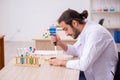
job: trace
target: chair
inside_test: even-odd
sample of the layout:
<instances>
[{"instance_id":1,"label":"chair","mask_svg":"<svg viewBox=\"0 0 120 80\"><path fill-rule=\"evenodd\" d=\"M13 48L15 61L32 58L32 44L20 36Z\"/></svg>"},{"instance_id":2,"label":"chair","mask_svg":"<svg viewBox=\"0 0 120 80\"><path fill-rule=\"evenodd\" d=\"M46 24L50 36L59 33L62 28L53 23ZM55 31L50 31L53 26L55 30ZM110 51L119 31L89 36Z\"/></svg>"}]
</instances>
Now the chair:
<instances>
[{"instance_id":1,"label":"chair","mask_svg":"<svg viewBox=\"0 0 120 80\"><path fill-rule=\"evenodd\" d=\"M114 80L120 80L120 52L118 52L118 55L119 59L116 67L116 71L114 76Z\"/></svg>"},{"instance_id":2,"label":"chair","mask_svg":"<svg viewBox=\"0 0 120 80\"><path fill-rule=\"evenodd\" d=\"M103 25L104 21L103 17L102 19L100 19L98 23L101 25Z\"/></svg>"}]
</instances>

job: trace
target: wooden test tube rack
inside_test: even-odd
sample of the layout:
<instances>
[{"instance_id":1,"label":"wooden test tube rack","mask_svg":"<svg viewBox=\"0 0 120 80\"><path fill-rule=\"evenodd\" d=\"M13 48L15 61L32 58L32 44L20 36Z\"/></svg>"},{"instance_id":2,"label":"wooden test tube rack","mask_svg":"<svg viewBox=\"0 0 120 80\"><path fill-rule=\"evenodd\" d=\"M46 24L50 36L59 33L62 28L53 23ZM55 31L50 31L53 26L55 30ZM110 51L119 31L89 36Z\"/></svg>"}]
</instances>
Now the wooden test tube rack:
<instances>
[{"instance_id":1,"label":"wooden test tube rack","mask_svg":"<svg viewBox=\"0 0 120 80\"><path fill-rule=\"evenodd\" d=\"M16 56L16 64L14 65L18 66L22 66L35 67L40 67L39 61L39 57L38 56L26 56L20 57L22 56ZM21 61L21 57L22 58L24 59L24 63L22 65ZM33 63L31 65L30 61L30 58L32 57Z\"/></svg>"}]
</instances>

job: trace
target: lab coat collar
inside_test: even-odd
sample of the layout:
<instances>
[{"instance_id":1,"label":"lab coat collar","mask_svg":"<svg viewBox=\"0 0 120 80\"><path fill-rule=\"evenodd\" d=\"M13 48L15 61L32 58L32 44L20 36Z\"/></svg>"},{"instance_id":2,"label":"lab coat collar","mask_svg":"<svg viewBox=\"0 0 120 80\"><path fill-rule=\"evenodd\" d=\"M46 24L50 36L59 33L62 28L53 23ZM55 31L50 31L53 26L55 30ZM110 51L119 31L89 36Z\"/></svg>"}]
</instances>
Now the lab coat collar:
<instances>
[{"instance_id":1,"label":"lab coat collar","mask_svg":"<svg viewBox=\"0 0 120 80\"><path fill-rule=\"evenodd\" d=\"M79 40L81 36L82 38L85 34L87 29L86 29L90 22L87 21L81 33L79 34L78 38Z\"/></svg>"}]
</instances>

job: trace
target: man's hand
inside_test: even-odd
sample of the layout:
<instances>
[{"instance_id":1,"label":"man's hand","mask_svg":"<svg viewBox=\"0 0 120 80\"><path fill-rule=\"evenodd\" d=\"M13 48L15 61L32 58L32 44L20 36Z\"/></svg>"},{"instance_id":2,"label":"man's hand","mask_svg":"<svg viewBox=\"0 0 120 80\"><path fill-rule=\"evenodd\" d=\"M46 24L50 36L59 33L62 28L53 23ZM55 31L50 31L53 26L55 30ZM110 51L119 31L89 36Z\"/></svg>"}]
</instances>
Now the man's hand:
<instances>
[{"instance_id":1,"label":"man's hand","mask_svg":"<svg viewBox=\"0 0 120 80\"><path fill-rule=\"evenodd\" d=\"M52 43L56 42L56 45L61 45L62 42L60 37L56 34L57 35L52 36L51 39Z\"/></svg>"},{"instance_id":2,"label":"man's hand","mask_svg":"<svg viewBox=\"0 0 120 80\"><path fill-rule=\"evenodd\" d=\"M57 35L52 36L51 39L52 43L56 42L56 45L61 47L64 51L68 51L67 50L68 47L66 43L62 42L61 37L60 39L59 35L55 34Z\"/></svg>"},{"instance_id":3,"label":"man's hand","mask_svg":"<svg viewBox=\"0 0 120 80\"><path fill-rule=\"evenodd\" d=\"M50 59L49 62L50 65L57 66L62 66L66 67L67 60L62 60L54 58L55 59Z\"/></svg>"}]
</instances>

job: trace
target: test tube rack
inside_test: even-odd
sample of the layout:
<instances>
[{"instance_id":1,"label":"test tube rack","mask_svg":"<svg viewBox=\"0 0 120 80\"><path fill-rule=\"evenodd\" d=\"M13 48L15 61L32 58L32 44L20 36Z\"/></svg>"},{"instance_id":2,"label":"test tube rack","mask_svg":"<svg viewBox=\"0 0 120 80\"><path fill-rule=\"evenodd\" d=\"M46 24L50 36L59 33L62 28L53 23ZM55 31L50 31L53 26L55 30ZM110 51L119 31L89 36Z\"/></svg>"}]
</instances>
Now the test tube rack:
<instances>
[{"instance_id":1,"label":"test tube rack","mask_svg":"<svg viewBox=\"0 0 120 80\"><path fill-rule=\"evenodd\" d=\"M32 67L40 67L39 61L39 57L37 56L26 56L20 57L22 56L16 56L16 61L15 65L17 66L21 66ZM24 62L21 62L21 59L24 59ZM30 62L31 57L32 57L32 61Z\"/></svg>"}]
</instances>

